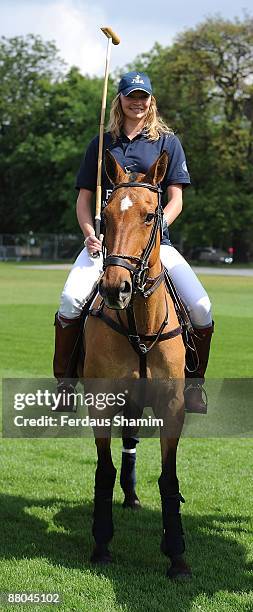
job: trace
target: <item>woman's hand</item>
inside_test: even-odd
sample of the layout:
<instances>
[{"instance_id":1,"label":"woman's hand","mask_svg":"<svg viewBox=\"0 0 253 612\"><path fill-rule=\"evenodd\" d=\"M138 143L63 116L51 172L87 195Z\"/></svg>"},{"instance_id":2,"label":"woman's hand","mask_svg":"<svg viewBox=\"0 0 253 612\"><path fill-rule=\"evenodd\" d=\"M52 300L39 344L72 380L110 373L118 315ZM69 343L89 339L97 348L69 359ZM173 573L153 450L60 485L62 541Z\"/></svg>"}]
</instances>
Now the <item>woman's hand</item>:
<instances>
[{"instance_id":1,"label":"woman's hand","mask_svg":"<svg viewBox=\"0 0 253 612\"><path fill-rule=\"evenodd\" d=\"M103 236L101 235L100 234L100 239L96 238L96 236L94 235L90 235L85 239L84 243L90 255L102 250L102 240Z\"/></svg>"}]
</instances>

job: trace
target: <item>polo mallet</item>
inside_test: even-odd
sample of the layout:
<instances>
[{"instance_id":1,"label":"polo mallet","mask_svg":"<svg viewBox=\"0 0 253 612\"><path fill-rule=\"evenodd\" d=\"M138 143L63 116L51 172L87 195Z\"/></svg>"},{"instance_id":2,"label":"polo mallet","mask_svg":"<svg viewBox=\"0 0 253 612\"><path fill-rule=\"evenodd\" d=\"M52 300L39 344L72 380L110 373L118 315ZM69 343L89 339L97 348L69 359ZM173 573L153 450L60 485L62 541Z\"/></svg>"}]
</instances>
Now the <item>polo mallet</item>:
<instances>
[{"instance_id":1,"label":"polo mallet","mask_svg":"<svg viewBox=\"0 0 253 612\"><path fill-rule=\"evenodd\" d=\"M112 44L117 45L120 43L120 38L113 31L110 27L102 27L101 29L108 39L107 48L104 83L102 99L100 123L99 138L98 164L97 173L96 203L95 220L95 234L98 239L100 235L101 221L101 211L102 189L101 183L102 169L103 140L104 136L104 126L108 86L109 68L111 49ZM95 257L99 256L99 253L93 253Z\"/></svg>"}]
</instances>

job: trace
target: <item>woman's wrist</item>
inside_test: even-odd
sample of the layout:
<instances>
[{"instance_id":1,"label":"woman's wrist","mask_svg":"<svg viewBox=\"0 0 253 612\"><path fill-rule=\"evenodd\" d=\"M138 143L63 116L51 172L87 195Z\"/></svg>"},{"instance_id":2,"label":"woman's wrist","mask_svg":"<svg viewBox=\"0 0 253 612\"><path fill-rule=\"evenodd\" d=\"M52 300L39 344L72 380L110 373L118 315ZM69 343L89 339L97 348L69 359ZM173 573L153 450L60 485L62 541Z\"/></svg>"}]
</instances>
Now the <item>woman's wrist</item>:
<instances>
[{"instance_id":1,"label":"woman's wrist","mask_svg":"<svg viewBox=\"0 0 253 612\"><path fill-rule=\"evenodd\" d=\"M88 240L91 236L95 236L95 231L94 229L92 230L88 233L84 233L84 245L86 246Z\"/></svg>"},{"instance_id":2,"label":"woman's wrist","mask_svg":"<svg viewBox=\"0 0 253 612\"><path fill-rule=\"evenodd\" d=\"M90 234L85 238L84 243L85 247L88 251L91 254L101 250L102 246L102 240L97 238L94 231L94 234Z\"/></svg>"}]
</instances>

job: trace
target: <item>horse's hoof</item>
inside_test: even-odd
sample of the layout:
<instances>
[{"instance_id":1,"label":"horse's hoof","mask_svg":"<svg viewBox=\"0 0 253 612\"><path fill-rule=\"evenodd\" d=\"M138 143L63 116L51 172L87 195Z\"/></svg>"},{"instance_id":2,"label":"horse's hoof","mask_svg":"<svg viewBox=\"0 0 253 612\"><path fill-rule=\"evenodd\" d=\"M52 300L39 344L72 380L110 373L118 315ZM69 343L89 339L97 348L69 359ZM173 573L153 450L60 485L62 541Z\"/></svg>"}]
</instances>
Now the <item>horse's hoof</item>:
<instances>
[{"instance_id":1,"label":"horse's hoof","mask_svg":"<svg viewBox=\"0 0 253 612\"><path fill-rule=\"evenodd\" d=\"M141 509L141 504L139 499L135 492L134 494L130 495L126 495L122 505L123 508L129 508L136 511Z\"/></svg>"},{"instance_id":2,"label":"horse's hoof","mask_svg":"<svg viewBox=\"0 0 253 612\"><path fill-rule=\"evenodd\" d=\"M179 579L190 579L192 576L191 568L189 566L182 557L178 557L171 560L171 566L168 568L166 576L170 579L172 580Z\"/></svg>"},{"instance_id":3,"label":"horse's hoof","mask_svg":"<svg viewBox=\"0 0 253 612\"><path fill-rule=\"evenodd\" d=\"M92 563L97 564L104 564L104 565L112 563L112 556L110 552L107 547L102 547L96 546L94 549L90 559Z\"/></svg>"}]
</instances>

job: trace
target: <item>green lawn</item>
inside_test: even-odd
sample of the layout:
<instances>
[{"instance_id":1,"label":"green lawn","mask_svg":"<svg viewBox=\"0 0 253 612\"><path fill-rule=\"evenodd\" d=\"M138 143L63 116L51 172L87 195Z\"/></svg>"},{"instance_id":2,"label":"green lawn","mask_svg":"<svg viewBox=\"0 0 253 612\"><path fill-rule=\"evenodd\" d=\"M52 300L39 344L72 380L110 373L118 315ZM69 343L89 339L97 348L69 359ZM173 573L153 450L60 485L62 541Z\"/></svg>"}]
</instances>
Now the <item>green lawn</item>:
<instances>
[{"instance_id":1,"label":"green lawn","mask_svg":"<svg viewBox=\"0 0 253 612\"><path fill-rule=\"evenodd\" d=\"M160 504L157 482L160 471L159 440L142 440L138 449L138 490L143 506L139 514L121 509L122 495L118 481L116 485L114 513L115 535L112 545L115 562L111 567L97 568L88 563L92 546L91 527L92 501L96 455L93 440L70 439L44 440L1 440L1 472L0 591L61 592L61 611L113 612L186 612L191 611L214 612L242 612L252 610L252 528L249 521L252 505L251 485L252 463L252 441L248 439L181 439L178 456L178 471L182 492L187 501L182 510L187 546L187 557L193 569L193 578L190 582L172 584L165 578L166 560L159 551L161 524ZM46 271L24 270L18 266L0 264L1 299L0 307L1 327L1 377L50 376L53 341L53 320L66 271ZM252 331L253 278L202 277L213 303L216 326L208 377L252 377ZM120 440L113 440L114 462L119 471L121 450ZM52 606L16 606L7 609L51 610Z\"/></svg>"}]
</instances>

